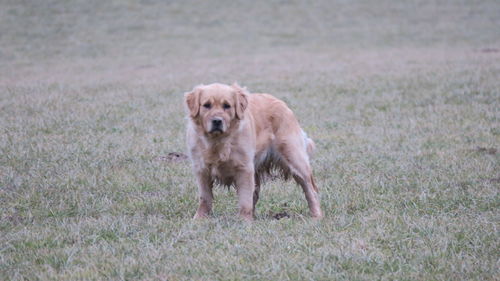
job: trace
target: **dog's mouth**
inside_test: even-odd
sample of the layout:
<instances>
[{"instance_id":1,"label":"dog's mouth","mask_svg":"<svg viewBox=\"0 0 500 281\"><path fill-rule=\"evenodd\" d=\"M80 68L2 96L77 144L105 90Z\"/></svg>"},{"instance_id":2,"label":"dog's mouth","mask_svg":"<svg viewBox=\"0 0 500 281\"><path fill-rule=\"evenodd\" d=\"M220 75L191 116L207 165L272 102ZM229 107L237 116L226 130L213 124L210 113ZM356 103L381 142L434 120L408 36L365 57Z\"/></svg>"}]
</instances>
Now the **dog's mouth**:
<instances>
[{"instance_id":1,"label":"dog's mouth","mask_svg":"<svg viewBox=\"0 0 500 281\"><path fill-rule=\"evenodd\" d=\"M215 129L211 129L209 132L209 134L215 135L219 135L225 132L221 129L223 128L213 128Z\"/></svg>"}]
</instances>

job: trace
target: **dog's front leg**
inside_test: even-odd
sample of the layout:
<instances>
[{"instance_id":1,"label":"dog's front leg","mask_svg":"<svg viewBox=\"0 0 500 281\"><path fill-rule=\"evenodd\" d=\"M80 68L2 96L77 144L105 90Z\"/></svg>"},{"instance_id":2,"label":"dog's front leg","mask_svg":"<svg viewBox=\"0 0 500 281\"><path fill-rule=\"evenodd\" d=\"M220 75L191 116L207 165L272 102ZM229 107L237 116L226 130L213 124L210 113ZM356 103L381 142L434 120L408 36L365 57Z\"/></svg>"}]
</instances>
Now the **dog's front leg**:
<instances>
[{"instance_id":1,"label":"dog's front leg","mask_svg":"<svg viewBox=\"0 0 500 281\"><path fill-rule=\"evenodd\" d=\"M254 173L253 169L251 170L246 170L240 171L236 177L236 187L238 196L239 208L239 215L247 221L253 221L253 199L255 186L254 181Z\"/></svg>"},{"instance_id":2,"label":"dog's front leg","mask_svg":"<svg viewBox=\"0 0 500 281\"><path fill-rule=\"evenodd\" d=\"M196 172L196 176L198 184L199 194L199 206L195 215L193 219L199 219L208 217L212 210L213 194L212 192L213 182L207 172Z\"/></svg>"}]
</instances>

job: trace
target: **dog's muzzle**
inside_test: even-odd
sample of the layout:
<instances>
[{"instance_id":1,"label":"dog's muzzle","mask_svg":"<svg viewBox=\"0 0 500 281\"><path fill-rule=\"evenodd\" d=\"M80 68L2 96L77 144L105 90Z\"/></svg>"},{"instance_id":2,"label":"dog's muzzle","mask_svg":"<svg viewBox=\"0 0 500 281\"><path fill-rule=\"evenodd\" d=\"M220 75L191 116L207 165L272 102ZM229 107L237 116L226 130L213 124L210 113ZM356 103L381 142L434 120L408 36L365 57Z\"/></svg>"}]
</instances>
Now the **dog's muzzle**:
<instances>
[{"instance_id":1,"label":"dog's muzzle","mask_svg":"<svg viewBox=\"0 0 500 281\"><path fill-rule=\"evenodd\" d=\"M211 120L211 126L210 133L218 132L222 133L224 128L223 127L223 122L222 118L216 117Z\"/></svg>"}]
</instances>

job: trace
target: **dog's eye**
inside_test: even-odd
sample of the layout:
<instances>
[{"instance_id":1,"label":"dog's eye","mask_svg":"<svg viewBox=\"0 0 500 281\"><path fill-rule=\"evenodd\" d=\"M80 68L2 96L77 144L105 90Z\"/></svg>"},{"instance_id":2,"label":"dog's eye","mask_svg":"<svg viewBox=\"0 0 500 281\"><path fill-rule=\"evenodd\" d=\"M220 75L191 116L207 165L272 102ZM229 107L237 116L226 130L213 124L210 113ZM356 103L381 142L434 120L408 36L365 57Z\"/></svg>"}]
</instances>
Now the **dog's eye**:
<instances>
[{"instance_id":1,"label":"dog's eye","mask_svg":"<svg viewBox=\"0 0 500 281\"><path fill-rule=\"evenodd\" d=\"M225 103L223 105L224 110L225 109L229 109L231 106L229 104Z\"/></svg>"},{"instance_id":2,"label":"dog's eye","mask_svg":"<svg viewBox=\"0 0 500 281\"><path fill-rule=\"evenodd\" d=\"M210 103L206 103L202 106L208 109L212 108L211 107L211 104Z\"/></svg>"}]
</instances>

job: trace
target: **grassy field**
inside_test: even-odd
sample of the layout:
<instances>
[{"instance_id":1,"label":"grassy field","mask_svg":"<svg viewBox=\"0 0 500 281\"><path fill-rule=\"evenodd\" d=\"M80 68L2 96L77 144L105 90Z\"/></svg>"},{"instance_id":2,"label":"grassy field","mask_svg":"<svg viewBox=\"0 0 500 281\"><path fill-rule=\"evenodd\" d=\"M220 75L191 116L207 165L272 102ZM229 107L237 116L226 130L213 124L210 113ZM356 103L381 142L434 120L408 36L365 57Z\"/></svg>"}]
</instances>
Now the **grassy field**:
<instances>
[{"instance_id":1,"label":"grassy field","mask_svg":"<svg viewBox=\"0 0 500 281\"><path fill-rule=\"evenodd\" d=\"M34 1L0 0L0 280L435 280L500 280L500 4L496 1L308 1L156 1ZM253 225L238 221L235 191L216 188L214 218L199 223L191 220L197 205L197 189L187 160L170 161L168 153L185 151L183 93L200 83L237 81L253 92L268 92L286 101L318 147L313 163L325 217L321 222L311 221L302 191L292 182L273 181L264 185ZM274 219L279 213L289 214L289 218Z\"/></svg>"}]
</instances>

